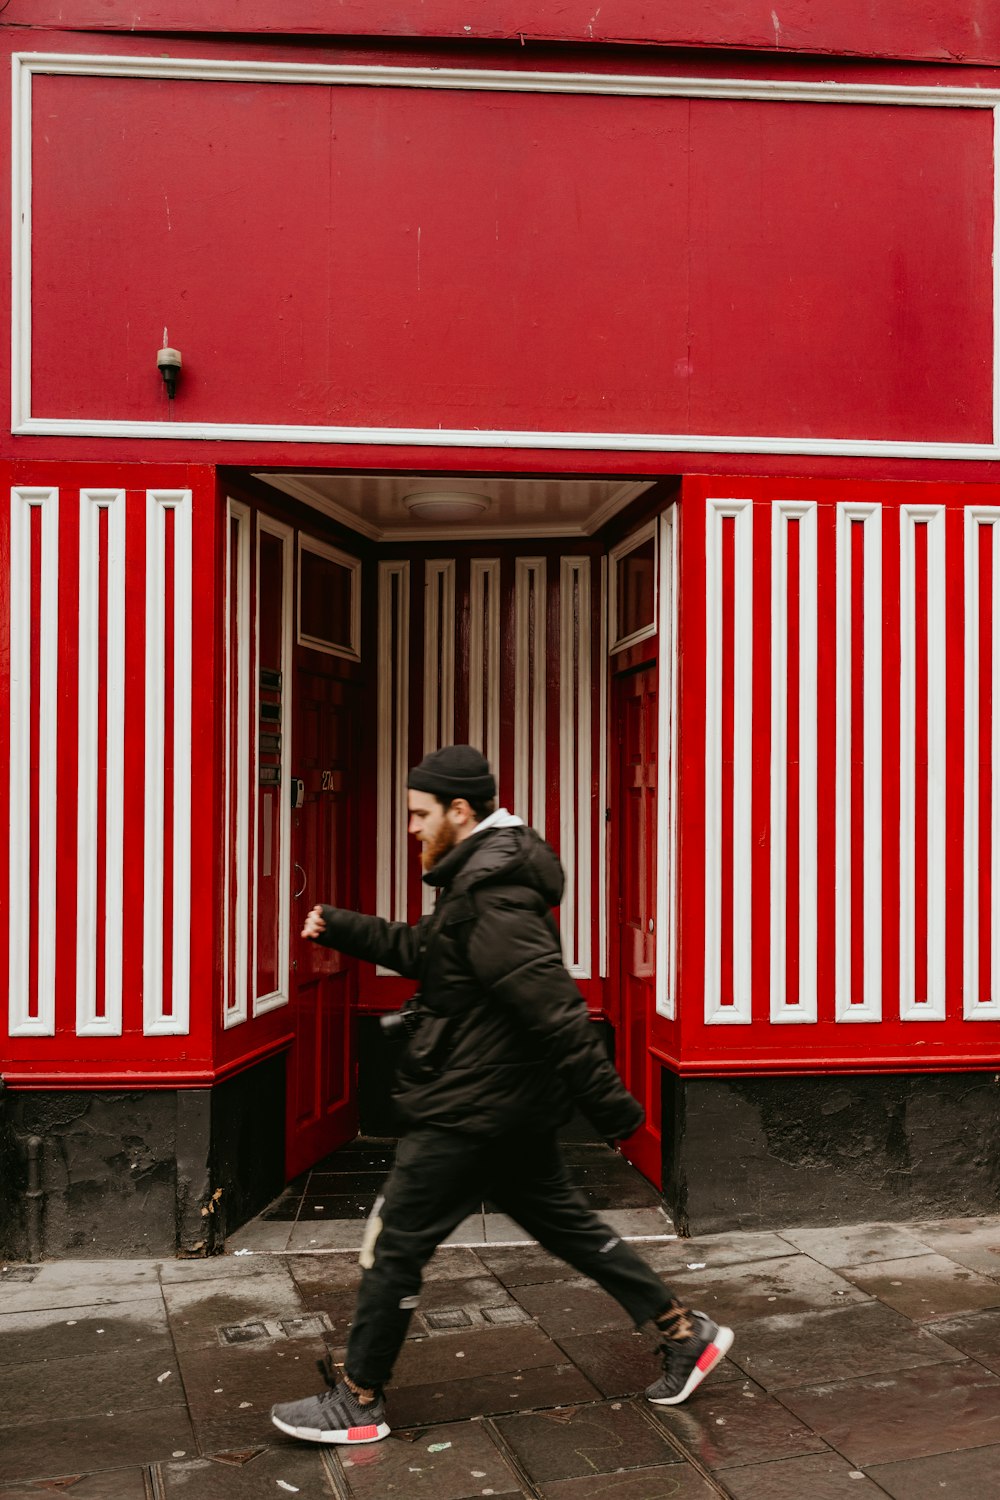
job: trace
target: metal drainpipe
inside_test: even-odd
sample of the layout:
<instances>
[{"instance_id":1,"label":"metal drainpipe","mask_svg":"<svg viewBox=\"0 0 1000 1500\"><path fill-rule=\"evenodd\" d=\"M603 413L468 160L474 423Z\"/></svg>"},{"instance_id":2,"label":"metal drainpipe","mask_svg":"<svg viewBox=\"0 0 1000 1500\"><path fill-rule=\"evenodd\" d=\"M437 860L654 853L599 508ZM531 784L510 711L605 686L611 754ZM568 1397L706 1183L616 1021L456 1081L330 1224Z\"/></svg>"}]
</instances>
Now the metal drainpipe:
<instances>
[{"instance_id":1,"label":"metal drainpipe","mask_svg":"<svg viewBox=\"0 0 1000 1500\"><path fill-rule=\"evenodd\" d=\"M30 1136L26 1143L28 1183L25 1195L27 1212L27 1246L29 1263L37 1263L43 1259L43 1223L44 1193L41 1187L41 1154L43 1143L41 1136Z\"/></svg>"}]
</instances>

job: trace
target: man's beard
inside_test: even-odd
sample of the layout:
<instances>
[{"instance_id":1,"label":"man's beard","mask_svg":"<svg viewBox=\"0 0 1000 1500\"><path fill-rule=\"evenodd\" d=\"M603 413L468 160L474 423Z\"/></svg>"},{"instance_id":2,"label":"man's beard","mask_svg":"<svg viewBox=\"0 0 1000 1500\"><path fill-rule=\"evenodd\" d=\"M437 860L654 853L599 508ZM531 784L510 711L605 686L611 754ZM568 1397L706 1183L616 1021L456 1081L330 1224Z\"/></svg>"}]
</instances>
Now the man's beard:
<instances>
[{"instance_id":1,"label":"man's beard","mask_svg":"<svg viewBox=\"0 0 1000 1500\"><path fill-rule=\"evenodd\" d=\"M425 872L431 870L457 842L457 830L447 820L443 820L437 832L431 840L424 842L421 849L421 859L422 867Z\"/></svg>"}]
</instances>

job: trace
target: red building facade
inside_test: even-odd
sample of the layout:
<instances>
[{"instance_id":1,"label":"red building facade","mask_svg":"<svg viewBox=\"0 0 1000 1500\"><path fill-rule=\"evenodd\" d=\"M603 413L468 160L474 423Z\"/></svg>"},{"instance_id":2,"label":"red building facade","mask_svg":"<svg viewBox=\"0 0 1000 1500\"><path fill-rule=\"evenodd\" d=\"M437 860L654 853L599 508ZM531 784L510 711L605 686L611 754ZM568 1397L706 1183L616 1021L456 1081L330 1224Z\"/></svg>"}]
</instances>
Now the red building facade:
<instances>
[{"instance_id":1,"label":"red building facade","mask_svg":"<svg viewBox=\"0 0 1000 1500\"><path fill-rule=\"evenodd\" d=\"M245 6L208 24L184 5L45 8L13 1L3 16L9 134L11 367L0 515L0 811L10 839L0 865L5 1253L212 1248L297 1172L383 1114L374 1020L408 988L298 940L302 914L319 898L413 921L424 901L399 795L407 765L452 738L480 744L498 768L501 797L558 847L569 877L561 918L567 961L649 1119L628 1149L683 1224L787 1222L994 1206L1000 962L999 469L996 254L997 21L937 7L779 20L747 3L724 27L627 0L592 15L537 3L530 30L499 0L467 22L449 2L398 7L391 24L361 0L337 8ZM184 357L172 399L157 368L163 347Z\"/></svg>"}]
</instances>

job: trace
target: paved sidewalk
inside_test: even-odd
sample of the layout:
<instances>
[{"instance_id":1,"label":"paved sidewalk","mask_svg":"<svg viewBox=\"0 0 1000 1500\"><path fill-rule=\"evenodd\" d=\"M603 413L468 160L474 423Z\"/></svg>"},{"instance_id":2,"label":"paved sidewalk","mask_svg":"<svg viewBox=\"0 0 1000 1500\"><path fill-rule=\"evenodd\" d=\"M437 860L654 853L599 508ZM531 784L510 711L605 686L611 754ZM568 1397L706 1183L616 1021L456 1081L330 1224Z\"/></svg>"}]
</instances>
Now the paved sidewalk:
<instances>
[{"instance_id":1,"label":"paved sidewalk","mask_svg":"<svg viewBox=\"0 0 1000 1500\"><path fill-rule=\"evenodd\" d=\"M235 1254L209 1261L58 1262L0 1272L0 1500L59 1493L77 1500L279 1500L286 1494L347 1500L473 1500L485 1495L557 1500L831 1500L889 1495L898 1500L989 1500L1000 1495L1000 1219L648 1240L639 1248L682 1295L733 1323L737 1337L731 1357L682 1409L653 1409L640 1394L654 1372L649 1345L605 1295L533 1246L485 1243L442 1249L433 1261L390 1396L391 1439L368 1448L321 1450L283 1438L267 1421L270 1404L316 1390L315 1359L343 1349L358 1272L351 1251Z\"/></svg>"}]
</instances>

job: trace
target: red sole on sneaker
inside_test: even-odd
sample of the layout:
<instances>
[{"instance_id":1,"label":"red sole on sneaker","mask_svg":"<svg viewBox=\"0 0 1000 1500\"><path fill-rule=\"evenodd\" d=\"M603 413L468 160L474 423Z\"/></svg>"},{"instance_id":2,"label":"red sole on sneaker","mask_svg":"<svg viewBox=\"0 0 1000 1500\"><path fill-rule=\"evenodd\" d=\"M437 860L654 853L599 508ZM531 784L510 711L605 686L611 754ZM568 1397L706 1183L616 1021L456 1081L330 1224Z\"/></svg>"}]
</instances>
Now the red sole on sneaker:
<instances>
[{"instance_id":1,"label":"red sole on sneaker","mask_svg":"<svg viewBox=\"0 0 1000 1500\"><path fill-rule=\"evenodd\" d=\"M330 1429L324 1430L296 1427L285 1423L272 1414L271 1419L274 1425L286 1434L304 1441L326 1444L349 1445L376 1442L388 1436L391 1430L386 1422L342 1430Z\"/></svg>"},{"instance_id":2,"label":"red sole on sneaker","mask_svg":"<svg viewBox=\"0 0 1000 1500\"><path fill-rule=\"evenodd\" d=\"M712 1343L708 1345L699 1357L685 1385L679 1393L672 1397L660 1398L648 1397L652 1404L663 1405L671 1405L680 1404L685 1401L729 1350L734 1342L734 1335L732 1330L726 1327L721 1327Z\"/></svg>"}]
</instances>

